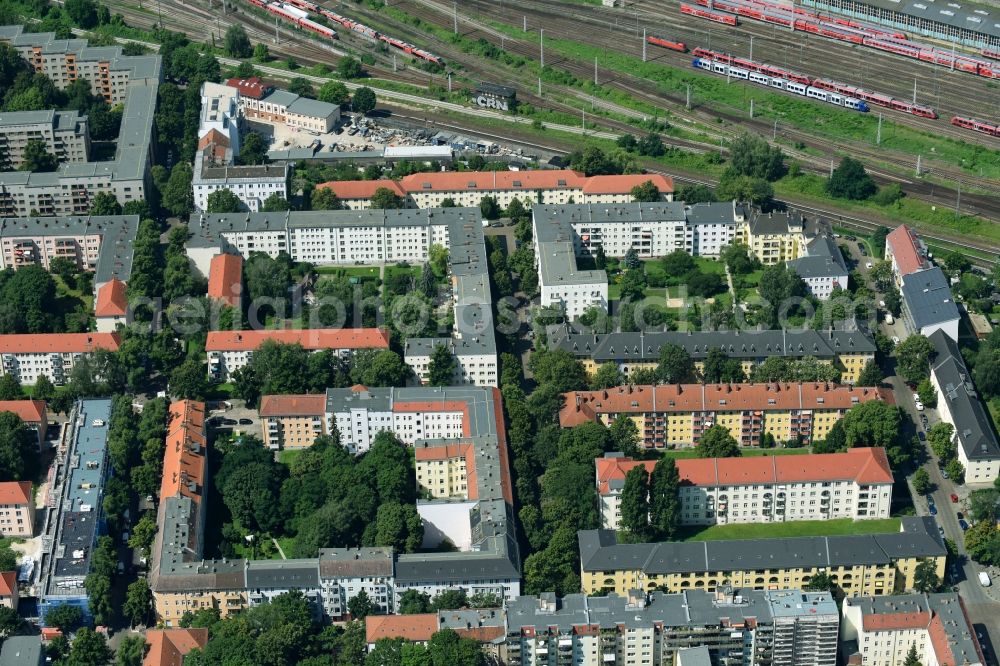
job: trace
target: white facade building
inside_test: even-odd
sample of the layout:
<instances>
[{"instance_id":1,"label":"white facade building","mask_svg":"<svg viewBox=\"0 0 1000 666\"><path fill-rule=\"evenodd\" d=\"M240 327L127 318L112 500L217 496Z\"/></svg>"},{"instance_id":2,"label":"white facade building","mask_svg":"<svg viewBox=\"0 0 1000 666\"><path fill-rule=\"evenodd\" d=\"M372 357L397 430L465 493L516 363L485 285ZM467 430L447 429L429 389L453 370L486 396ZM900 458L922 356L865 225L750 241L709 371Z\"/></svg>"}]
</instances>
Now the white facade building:
<instances>
[{"instance_id":1,"label":"white facade building","mask_svg":"<svg viewBox=\"0 0 1000 666\"><path fill-rule=\"evenodd\" d=\"M812 295L821 300L828 300L836 288L846 289L848 284L848 270L842 254L834 240L829 234L824 233L817 236L805 245L804 253L797 259L786 262L787 266L793 269L803 279Z\"/></svg>"},{"instance_id":2,"label":"white facade building","mask_svg":"<svg viewBox=\"0 0 1000 666\"><path fill-rule=\"evenodd\" d=\"M78 111L65 111L44 110L40 111L10 112L0 113L0 170L19 170L23 163L23 152L29 140L41 140L45 145L47 152L55 156L58 162L86 162L89 157L90 143L87 115L80 116Z\"/></svg>"},{"instance_id":3,"label":"white facade building","mask_svg":"<svg viewBox=\"0 0 1000 666\"><path fill-rule=\"evenodd\" d=\"M947 278L939 267L933 267L928 269L916 271L902 276L902 286L900 290L902 299L902 318L907 334L920 334L928 337L937 330L941 330L953 340L958 341L960 316Z\"/></svg>"},{"instance_id":4,"label":"white facade building","mask_svg":"<svg viewBox=\"0 0 1000 666\"><path fill-rule=\"evenodd\" d=\"M3 374L12 376L23 385L34 384L39 377L45 375L53 384L60 385L65 383L77 361L84 355L92 352L97 349L103 349L114 352L119 349L120 339L116 333L60 333L56 334L16 334L0 335L0 358Z\"/></svg>"},{"instance_id":5,"label":"white facade building","mask_svg":"<svg viewBox=\"0 0 1000 666\"><path fill-rule=\"evenodd\" d=\"M825 520L847 518L858 520L888 518L890 514L893 479L884 448L855 448L844 453L716 459L680 459L676 461L681 483L679 491L681 525L780 522L802 520ZM620 499L628 470L643 464L651 475L657 461L636 461L613 452L595 460L602 528L618 529L621 516Z\"/></svg>"},{"instance_id":6,"label":"white facade building","mask_svg":"<svg viewBox=\"0 0 1000 666\"><path fill-rule=\"evenodd\" d=\"M961 597L955 593L943 593L864 597L849 597L843 601L840 637L845 657L862 666L903 666L911 647L915 648L918 659L925 666L945 666L957 664L968 666L981 666L986 662Z\"/></svg>"}]
</instances>

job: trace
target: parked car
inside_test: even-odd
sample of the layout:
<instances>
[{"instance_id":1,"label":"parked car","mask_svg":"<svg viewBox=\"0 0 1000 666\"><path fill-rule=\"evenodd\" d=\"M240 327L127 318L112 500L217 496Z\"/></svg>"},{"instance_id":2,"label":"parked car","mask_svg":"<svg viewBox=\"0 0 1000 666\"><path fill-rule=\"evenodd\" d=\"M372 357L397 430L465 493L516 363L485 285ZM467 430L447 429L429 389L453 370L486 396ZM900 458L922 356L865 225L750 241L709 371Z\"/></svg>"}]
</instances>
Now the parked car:
<instances>
[{"instance_id":1,"label":"parked car","mask_svg":"<svg viewBox=\"0 0 1000 666\"><path fill-rule=\"evenodd\" d=\"M921 442L926 441L926 436L925 431L921 430L919 431L918 432L918 437Z\"/></svg>"},{"instance_id":2,"label":"parked car","mask_svg":"<svg viewBox=\"0 0 1000 666\"><path fill-rule=\"evenodd\" d=\"M941 474L944 479L946 479L946 480L950 478L946 470L942 469L941 470Z\"/></svg>"},{"instance_id":3,"label":"parked car","mask_svg":"<svg viewBox=\"0 0 1000 666\"><path fill-rule=\"evenodd\" d=\"M246 418L242 418L238 420L238 424L241 425L252 425L253 421L250 419Z\"/></svg>"},{"instance_id":4,"label":"parked car","mask_svg":"<svg viewBox=\"0 0 1000 666\"><path fill-rule=\"evenodd\" d=\"M929 512L931 516L936 516L938 512L937 508L935 504L931 502L928 503Z\"/></svg>"},{"instance_id":5,"label":"parked car","mask_svg":"<svg viewBox=\"0 0 1000 666\"><path fill-rule=\"evenodd\" d=\"M952 493L951 495L950 493L950 499L952 503L957 503L959 502L959 498L956 493Z\"/></svg>"},{"instance_id":6,"label":"parked car","mask_svg":"<svg viewBox=\"0 0 1000 666\"><path fill-rule=\"evenodd\" d=\"M964 519L962 519L958 521L959 525L963 532L968 530L970 526L969 525Z\"/></svg>"},{"instance_id":7,"label":"parked car","mask_svg":"<svg viewBox=\"0 0 1000 666\"><path fill-rule=\"evenodd\" d=\"M867 269L871 269L873 266L873 265L871 261L867 261L869 262L866 262L866 267Z\"/></svg>"},{"instance_id":8,"label":"parked car","mask_svg":"<svg viewBox=\"0 0 1000 666\"><path fill-rule=\"evenodd\" d=\"M921 413L920 418L922 425L926 428L928 425L928 419L926 415Z\"/></svg>"},{"instance_id":9,"label":"parked car","mask_svg":"<svg viewBox=\"0 0 1000 666\"><path fill-rule=\"evenodd\" d=\"M222 419L221 424L227 426L231 426L238 425L238 421L234 419Z\"/></svg>"},{"instance_id":10,"label":"parked car","mask_svg":"<svg viewBox=\"0 0 1000 666\"><path fill-rule=\"evenodd\" d=\"M900 340L898 336L892 336L892 340L893 344L898 346L900 344Z\"/></svg>"},{"instance_id":11,"label":"parked car","mask_svg":"<svg viewBox=\"0 0 1000 666\"><path fill-rule=\"evenodd\" d=\"M956 518L960 520L964 519L964 516L962 512L961 511L957 511L959 512L956 512Z\"/></svg>"},{"instance_id":12,"label":"parked car","mask_svg":"<svg viewBox=\"0 0 1000 666\"><path fill-rule=\"evenodd\" d=\"M991 584L991 580L989 574L985 572L979 572L978 576L980 583L983 587L989 587Z\"/></svg>"}]
</instances>

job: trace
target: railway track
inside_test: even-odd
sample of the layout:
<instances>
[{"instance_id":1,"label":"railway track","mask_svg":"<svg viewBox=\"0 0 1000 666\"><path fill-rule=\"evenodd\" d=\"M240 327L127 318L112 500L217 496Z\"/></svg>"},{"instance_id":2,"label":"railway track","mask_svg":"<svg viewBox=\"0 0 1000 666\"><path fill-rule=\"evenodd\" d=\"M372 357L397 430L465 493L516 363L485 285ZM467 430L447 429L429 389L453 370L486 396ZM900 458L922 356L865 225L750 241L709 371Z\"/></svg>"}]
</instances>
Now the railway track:
<instances>
[{"instance_id":1,"label":"railway track","mask_svg":"<svg viewBox=\"0 0 1000 666\"><path fill-rule=\"evenodd\" d=\"M467 4L492 20L517 25L516 16L527 16L529 27L545 25L546 35L568 39L578 39L582 23L593 26L587 43L634 56L641 56L642 47L641 31L637 39L634 25L614 24L607 20L609 10L583 5L563 5L563 11L552 9L554 3L541 3L536 0L508 0L503 11L494 3L483 0L467 0ZM858 63L859 77L842 76L836 70L830 71L831 47L852 51L850 46L798 33L800 65L794 58L789 63L787 43L783 46L783 58L769 57L770 51L761 49L755 38L753 58L791 69L802 68L805 74L829 76L848 83L873 87L903 99L910 99L894 85L885 90L884 81L898 81L900 65L930 72L937 78L941 68L889 55L878 62L881 68L874 73L880 82L874 85L872 73L865 74L871 59ZM691 44L710 45L713 49L748 55L749 38L733 38L742 28L719 27L711 24L692 30L685 23L699 20L675 12L669 15L672 24L668 27L654 22L653 29ZM990 137L951 126L946 117L950 112L977 115L964 108L943 109L942 118L936 121L884 109L874 111L900 122L938 135L995 148L1000 144ZM926 155L921 158L921 167L928 166L937 174L1000 195L1000 190L993 179L979 177L967 171L933 160L933 156ZM916 171L917 158L907 154L852 141L849 146L852 153L873 162L889 162ZM940 89L953 99L969 99L974 88L981 97L991 91L986 80L955 72L947 81L956 88ZM844 142L825 140L812 134L783 125L783 135L791 140L820 148L835 156L847 147ZM690 69L691 56L650 46L647 51L649 61ZM771 127L739 116L738 123L755 126L760 133L770 133ZM822 63L812 60L804 54L806 45L822 54ZM771 27L765 29L764 38L775 30ZM752 88L748 88L746 97L753 97ZM762 46L767 47L770 39L764 39ZM918 97L919 102L928 103L927 99ZM946 80L938 78L939 87ZM648 0L639 0L640 7Z\"/></svg>"}]
</instances>

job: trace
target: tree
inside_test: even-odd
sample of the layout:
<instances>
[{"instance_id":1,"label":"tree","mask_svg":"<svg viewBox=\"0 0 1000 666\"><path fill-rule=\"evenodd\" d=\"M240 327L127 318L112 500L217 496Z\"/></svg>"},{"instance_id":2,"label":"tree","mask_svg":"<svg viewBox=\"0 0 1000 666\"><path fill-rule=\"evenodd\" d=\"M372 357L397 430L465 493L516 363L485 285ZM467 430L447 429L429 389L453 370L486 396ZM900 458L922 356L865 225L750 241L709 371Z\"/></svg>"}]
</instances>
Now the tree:
<instances>
[{"instance_id":1,"label":"tree","mask_svg":"<svg viewBox=\"0 0 1000 666\"><path fill-rule=\"evenodd\" d=\"M670 540L675 537L681 518L679 494L680 479L676 464L672 458L663 456L656 464L650 477L650 526L657 540Z\"/></svg>"},{"instance_id":2,"label":"tree","mask_svg":"<svg viewBox=\"0 0 1000 666\"><path fill-rule=\"evenodd\" d=\"M985 564L995 564L1000 563L1000 533L993 522L981 521L974 524L965 532L964 539L965 548L968 554L973 560Z\"/></svg>"},{"instance_id":3,"label":"tree","mask_svg":"<svg viewBox=\"0 0 1000 666\"><path fill-rule=\"evenodd\" d=\"M126 636L121 642L115 654L115 666L141 666L143 660L145 649L145 639L141 636Z\"/></svg>"},{"instance_id":4,"label":"tree","mask_svg":"<svg viewBox=\"0 0 1000 666\"><path fill-rule=\"evenodd\" d=\"M20 384L16 378L11 374L5 374L0 377L0 400L16 400L23 399L24 393Z\"/></svg>"},{"instance_id":5,"label":"tree","mask_svg":"<svg viewBox=\"0 0 1000 666\"><path fill-rule=\"evenodd\" d=\"M661 383L674 384L688 383L693 379L695 367L694 363L686 350L679 345L668 343L661 347L658 365L656 369L657 378Z\"/></svg>"},{"instance_id":6,"label":"tree","mask_svg":"<svg viewBox=\"0 0 1000 666\"><path fill-rule=\"evenodd\" d=\"M280 523L280 516L276 516L273 509L277 504L280 482L273 465L267 465L263 463L253 463L234 470L221 488L223 500L235 519L248 528L257 531L265 531Z\"/></svg>"},{"instance_id":7,"label":"tree","mask_svg":"<svg viewBox=\"0 0 1000 666\"><path fill-rule=\"evenodd\" d=\"M928 431L927 437L929 446L942 465L946 464L948 460L954 458L956 451L956 446L953 438L954 434L954 428L951 424L944 422L937 422Z\"/></svg>"},{"instance_id":8,"label":"tree","mask_svg":"<svg viewBox=\"0 0 1000 666\"><path fill-rule=\"evenodd\" d=\"M623 265L630 270L639 270L642 266L640 258L639 260L638 252L635 247L630 247L627 251L623 259Z\"/></svg>"},{"instance_id":9,"label":"tree","mask_svg":"<svg viewBox=\"0 0 1000 666\"><path fill-rule=\"evenodd\" d=\"M186 162L179 162L172 167L169 179L161 194L162 205L172 214L179 217L184 217L191 212L194 206L194 200L192 186L193 171L191 165Z\"/></svg>"},{"instance_id":10,"label":"tree","mask_svg":"<svg viewBox=\"0 0 1000 666\"><path fill-rule=\"evenodd\" d=\"M833 591L836 587L836 585L825 571L820 571L811 577L809 581L804 585L803 589L810 591Z\"/></svg>"},{"instance_id":11,"label":"tree","mask_svg":"<svg viewBox=\"0 0 1000 666\"><path fill-rule=\"evenodd\" d=\"M625 134L617 138L616 143L619 147L627 151L634 151L637 149L638 143L634 135L630 134Z\"/></svg>"},{"instance_id":12,"label":"tree","mask_svg":"<svg viewBox=\"0 0 1000 666\"><path fill-rule=\"evenodd\" d=\"M742 364L739 359L730 358L722 349L713 346L709 351L703 363L703 375L705 383L739 383L745 380Z\"/></svg>"},{"instance_id":13,"label":"tree","mask_svg":"<svg viewBox=\"0 0 1000 666\"><path fill-rule=\"evenodd\" d=\"M341 105L347 102L350 96L347 88L342 82L336 81L328 81L321 86L316 97L321 101L333 104Z\"/></svg>"},{"instance_id":14,"label":"tree","mask_svg":"<svg viewBox=\"0 0 1000 666\"><path fill-rule=\"evenodd\" d=\"M902 666L923 666L919 660L916 649L916 643L910 645L910 647L905 660Z\"/></svg>"},{"instance_id":15,"label":"tree","mask_svg":"<svg viewBox=\"0 0 1000 666\"><path fill-rule=\"evenodd\" d=\"M619 287L621 302L637 302L643 299L645 294L646 282L645 274L640 267L639 269L629 269L625 271Z\"/></svg>"},{"instance_id":16,"label":"tree","mask_svg":"<svg viewBox=\"0 0 1000 666\"><path fill-rule=\"evenodd\" d=\"M449 666L453 665L472 666L484 666L486 660L478 644L471 639L461 637L453 629L447 628L434 633L428 645L431 666Z\"/></svg>"},{"instance_id":17,"label":"tree","mask_svg":"<svg viewBox=\"0 0 1000 666\"><path fill-rule=\"evenodd\" d=\"M618 365L614 362L610 361L600 365L594 373L591 379L590 384L591 389L596 390L605 389L615 387L623 384L625 380L624 374L619 370Z\"/></svg>"},{"instance_id":18,"label":"tree","mask_svg":"<svg viewBox=\"0 0 1000 666\"><path fill-rule=\"evenodd\" d=\"M367 386L404 386L411 373L410 369L396 352L389 350L367 350L355 355L355 362L350 374L351 381Z\"/></svg>"},{"instance_id":19,"label":"tree","mask_svg":"<svg viewBox=\"0 0 1000 666\"><path fill-rule=\"evenodd\" d=\"M93 198L89 211L91 215L120 215L123 209L112 192L98 192Z\"/></svg>"},{"instance_id":20,"label":"tree","mask_svg":"<svg viewBox=\"0 0 1000 666\"><path fill-rule=\"evenodd\" d=\"M842 418L847 447L869 446L891 448L899 437L902 421L899 407L880 401L870 401L853 406Z\"/></svg>"},{"instance_id":21,"label":"tree","mask_svg":"<svg viewBox=\"0 0 1000 666\"><path fill-rule=\"evenodd\" d=\"M58 167L58 160L54 155L48 152L47 145L42 139L31 139L26 142L22 155L21 171L36 172L50 172L55 171Z\"/></svg>"},{"instance_id":22,"label":"tree","mask_svg":"<svg viewBox=\"0 0 1000 666\"><path fill-rule=\"evenodd\" d=\"M371 88L365 87L361 87L355 91L352 101L352 106L355 111L365 115L372 111L376 108L377 100L375 92Z\"/></svg>"},{"instance_id":23,"label":"tree","mask_svg":"<svg viewBox=\"0 0 1000 666\"><path fill-rule=\"evenodd\" d=\"M79 607L67 604L63 604L50 609L46 612L44 618L45 624L49 626L54 626L59 628L65 635L76 629L81 623L83 619L83 613Z\"/></svg>"},{"instance_id":24,"label":"tree","mask_svg":"<svg viewBox=\"0 0 1000 666\"><path fill-rule=\"evenodd\" d=\"M945 467L946 472L955 484L960 484L964 483L964 479L965 469L961 462L956 458L952 458Z\"/></svg>"},{"instance_id":25,"label":"tree","mask_svg":"<svg viewBox=\"0 0 1000 666\"><path fill-rule=\"evenodd\" d=\"M98 5L92 0L66 0L64 7L66 12L77 26L86 29L92 29L98 25Z\"/></svg>"},{"instance_id":26,"label":"tree","mask_svg":"<svg viewBox=\"0 0 1000 666\"><path fill-rule=\"evenodd\" d=\"M774 189L770 182L763 178L734 174L731 170L727 170L720 179L716 189L716 194L719 199L725 200L744 201L758 206L767 207L773 199Z\"/></svg>"},{"instance_id":27,"label":"tree","mask_svg":"<svg viewBox=\"0 0 1000 666\"><path fill-rule=\"evenodd\" d=\"M113 654L104 635L86 627L79 629L73 641L70 651L66 659L60 663L64 666L93 666L106 664L111 661Z\"/></svg>"},{"instance_id":28,"label":"tree","mask_svg":"<svg viewBox=\"0 0 1000 666\"><path fill-rule=\"evenodd\" d=\"M693 271L697 270L697 266L692 256L684 250L676 250L663 257L660 261L665 273L671 277L680 278L688 275Z\"/></svg>"},{"instance_id":29,"label":"tree","mask_svg":"<svg viewBox=\"0 0 1000 666\"><path fill-rule=\"evenodd\" d=\"M224 40L223 49L226 55L232 58L247 58L253 55L253 48L245 30L241 24L233 24L227 29Z\"/></svg>"},{"instance_id":30,"label":"tree","mask_svg":"<svg viewBox=\"0 0 1000 666\"><path fill-rule=\"evenodd\" d=\"M633 187L630 193L634 202L656 202L661 200L661 193L651 180L648 180L643 183Z\"/></svg>"},{"instance_id":31,"label":"tree","mask_svg":"<svg viewBox=\"0 0 1000 666\"><path fill-rule=\"evenodd\" d=\"M877 185L867 172L861 162L846 155L838 167L834 170L827 183L827 192L834 197L855 200L861 200L869 198L877 192Z\"/></svg>"},{"instance_id":32,"label":"tree","mask_svg":"<svg viewBox=\"0 0 1000 666\"><path fill-rule=\"evenodd\" d=\"M288 88L289 92L303 97L314 98L315 92L311 84L308 80L301 77L294 77L290 83Z\"/></svg>"},{"instance_id":33,"label":"tree","mask_svg":"<svg viewBox=\"0 0 1000 666\"><path fill-rule=\"evenodd\" d=\"M985 488L971 492L968 499L969 515L976 521L986 521L994 524L1000 512L1000 492L995 488Z\"/></svg>"},{"instance_id":34,"label":"tree","mask_svg":"<svg viewBox=\"0 0 1000 666\"><path fill-rule=\"evenodd\" d=\"M243 206L243 201L227 187L210 193L207 198L207 212L212 213L235 213L240 211Z\"/></svg>"},{"instance_id":35,"label":"tree","mask_svg":"<svg viewBox=\"0 0 1000 666\"><path fill-rule=\"evenodd\" d=\"M432 386L448 386L452 384L455 369L457 364L454 356L446 345L440 344L434 347L431 354L428 369L428 384Z\"/></svg>"},{"instance_id":36,"label":"tree","mask_svg":"<svg viewBox=\"0 0 1000 666\"><path fill-rule=\"evenodd\" d=\"M404 207L403 199L392 190L387 187L380 187L376 189L371 198L370 208L374 210L379 209L383 210L394 209L399 209Z\"/></svg>"},{"instance_id":37,"label":"tree","mask_svg":"<svg viewBox=\"0 0 1000 666\"><path fill-rule=\"evenodd\" d=\"M625 478L620 500L620 528L628 531L641 540L649 532L649 475L644 465L638 464L628 471Z\"/></svg>"},{"instance_id":38,"label":"tree","mask_svg":"<svg viewBox=\"0 0 1000 666\"><path fill-rule=\"evenodd\" d=\"M268 196L260 207L261 212L283 212L291 209L289 202L280 194L276 192Z\"/></svg>"},{"instance_id":39,"label":"tree","mask_svg":"<svg viewBox=\"0 0 1000 666\"><path fill-rule=\"evenodd\" d=\"M239 164L248 165L257 165L267 163L267 157L268 145L263 136L257 132L249 132L242 141L237 161Z\"/></svg>"},{"instance_id":40,"label":"tree","mask_svg":"<svg viewBox=\"0 0 1000 666\"><path fill-rule=\"evenodd\" d=\"M170 373L169 386L171 394L179 398L195 400L203 400L209 388L206 369L199 359L193 358L188 358Z\"/></svg>"},{"instance_id":41,"label":"tree","mask_svg":"<svg viewBox=\"0 0 1000 666\"><path fill-rule=\"evenodd\" d=\"M659 135L650 133L638 141L637 148L640 155L652 157L658 157L665 154L666 149Z\"/></svg>"},{"instance_id":42,"label":"tree","mask_svg":"<svg viewBox=\"0 0 1000 666\"><path fill-rule=\"evenodd\" d=\"M922 559L915 568L914 573L914 588L917 592L924 593L932 593L937 591L940 586L940 580L937 574L935 561L930 559Z\"/></svg>"},{"instance_id":43,"label":"tree","mask_svg":"<svg viewBox=\"0 0 1000 666\"><path fill-rule=\"evenodd\" d=\"M397 502L382 503L378 508L375 524L375 546L391 546L398 552L414 552L418 550L422 542L424 531L422 520L413 505L403 505Z\"/></svg>"},{"instance_id":44,"label":"tree","mask_svg":"<svg viewBox=\"0 0 1000 666\"><path fill-rule=\"evenodd\" d=\"M253 47L253 57L256 62L261 63L267 62L270 58L270 55L268 45L264 43L259 43Z\"/></svg>"},{"instance_id":45,"label":"tree","mask_svg":"<svg viewBox=\"0 0 1000 666\"><path fill-rule=\"evenodd\" d=\"M876 387L880 385L884 378L884 374L876 361L870 359L862 369L858 376L857 385L861 387Z\"/></svg>"},{"instance_id":46,"label":"tree","mask_svg":"<svg viewBox=\"0 0 1000 666\"><path fill-rule=\"evenodd\" d=\"M896 347L897 372L905 381L916 383L929 377L929 363L933 360L936 353L933 346L925 336L916 333L909 336Z\"/></svg>"},{"instance_id":47,"label":"tree","mask_svg":"<svg viewBox=\"0 0 1000 666\"><path fill-rule=\"evenodd\" d=\"M451 588L453 589L447 589L439 593L432 601L432 611L443 610L453 610L469 606L466 592L462 589Z\"/></svg>"},{"instance_id":48,"label":"tree","mask_svg":"<svg viewBox=\"0 0 1000 666\"><path fill-rule=\"evenodd\" d=\"M27 427L18 415L11 412L0 412L0 478L10 480L25 480L31 478L37 465L37 437L34 432Z\"/></svg>"},{"instance_id":49,"label":"tree","mask_svg":"<svg viewBox=\"0 0 1000 666\"><path fill-rule=\"evenodd\" d=\"M147 512L134 524L128 543L129 547L141 550L148 555L158 529L155 519L151 512Z\"/></svg>"},{"instance_id":50,"label":"tree","mask_svg":"<svg viewBox=\"0 0 1000 666\"><path fill-rule=\"evenodd\" d=\"M484 219L491 220L495 220L500 217L501 211L496 197L490 196L485 196L481 198L480 207L481 214Z\"/></svg>"},{"instance_id":51,"label":"tree","mask_svg":"<svg viewBox=\"0 0 1000 666\"><path fill-rule=\"evenodd\" d=\"M23 625L23 621L15 609L4 606L0 606L0 638L5 638L17 632Z\"/></svg>"},{"instance_id":52,"label":"tree","mask_svg":"<svg viewBox=\"0 0 1000 666\"><path fill-rule=\"evenodd\" d=\"M376 608L374 603L369 597L366 592L362 590L348 601L348 611L352 620L362 620L375 612Z\"/></svg>"},{"instance_id":53,"label":"tree","mask_svg":"<svg viewBox=\"0 0 1000 666\"><path fill-rule=\"evenodd\" d=\"M429 595L414 589L410 589L401 594L398 610L399 614L417 614L426 613L431 610L431 603Z\"/></svg>"},{"instance_id":54,"label":"tree","mask_svg":"<svg viewBox=\"0 0 1000 666\"><path fill-rule=\"evenodd\" d=\"M148 582L145 578L139 578L128 585L125 601L122 608L123 614L129 619L132 626L142 623L144 619L148 616L152 605L152 597Z\"/></svg>"},{"instance_id":55,"label":"tree","mask_svg":"<svg viewBox=\"0 0 1000 666\"><path fill-rule=\"evenodd\" d=\"M924 468L919 468L914 474L912 482L915 491L921 495L927 495L932 491L933 485L930 479L929 474Z\"/></svg>"},{"instance_id":56,"label":"tree","mask_svg":"<svg viewBox=\"0 0 1000 666\"><path fill-rule=\"evenodd\" d=\"M639 447L639 433L638 428L634 420L623 414L619 414L609 427L609 432L614 443L615 449L630 457L636 457L640 454Z\"/></svg>"},{"instance_id":57,"label":"tree","mask_svg":"<svg viewBox=\"0 0 1000 666\"><path fill-rule=\"evenodd\" d=\"M361 77L363 73L361 62L355 58L349 56L341 58L338 64L337 70L340 77L347 79L353 79Z\"/></svg>"},{"instance_id":58,"label":"tree","mask_svg":"<svg viewBox=\"0 0 1000 666\"><path fill-rule=\"evenodd\" d=\"M762 137L748 133L744 133L733 141L730 147L730 169L738 175L773 181L781 177L785 173L784 156L779 146L772 146Z\"/></svg>"},{"instance_id":59,"label":"tree","mask_svg":"<svg viewBox=\"0 0 1000 666\"><path fill-rule=\"evenodd\" d=\"M328 188L317 188L312 191L310 205L311 209L315 211L326 210L343 210L343 204L332 190Z\"/></svg>"},{"instance_id":60,"label":"tree","mask_svg":"<svg viewBox=\"0 0 1000 666\"><path fill-rule=\"evenodd\" d=\"M717 424L708 428L702 433L696 448L697 457L706 458L740 457L741 453L739 445L726 427Z\"/></svg>"}]
</instances>

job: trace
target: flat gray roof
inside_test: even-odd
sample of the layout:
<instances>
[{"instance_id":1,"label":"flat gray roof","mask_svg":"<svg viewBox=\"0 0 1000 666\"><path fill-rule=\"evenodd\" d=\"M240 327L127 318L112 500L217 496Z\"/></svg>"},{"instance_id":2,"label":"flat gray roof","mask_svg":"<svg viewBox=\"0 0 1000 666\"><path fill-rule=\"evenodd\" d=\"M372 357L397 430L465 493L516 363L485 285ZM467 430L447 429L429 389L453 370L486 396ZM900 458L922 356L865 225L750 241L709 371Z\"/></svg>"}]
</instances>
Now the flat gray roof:
<instances>
[{"instance_id":1,"label":"flat gray roof","mask_svg":"<svg viewBox=\"0 0 1000 666\"><path fill-rule=\"evenodd\" d=\"M902 279L901 295L906 305L906 309L918 331L925 327L958 320L960 315L951 292L949 282L940 268L935 266L931 268L906 275Z\"/></svg>"},{"instance_id":2,"label":"flat gray roof","mask_svg":"<svg viewBox=\"0 0 1000 666\"><path fill-rule=\"evenodd\" d=\"M320 118L327 118L332 115L339 115L339 105L328 103L313 99L299 96L288 108L288 111L293 113Z\"/></svg>"}]
</instances>

